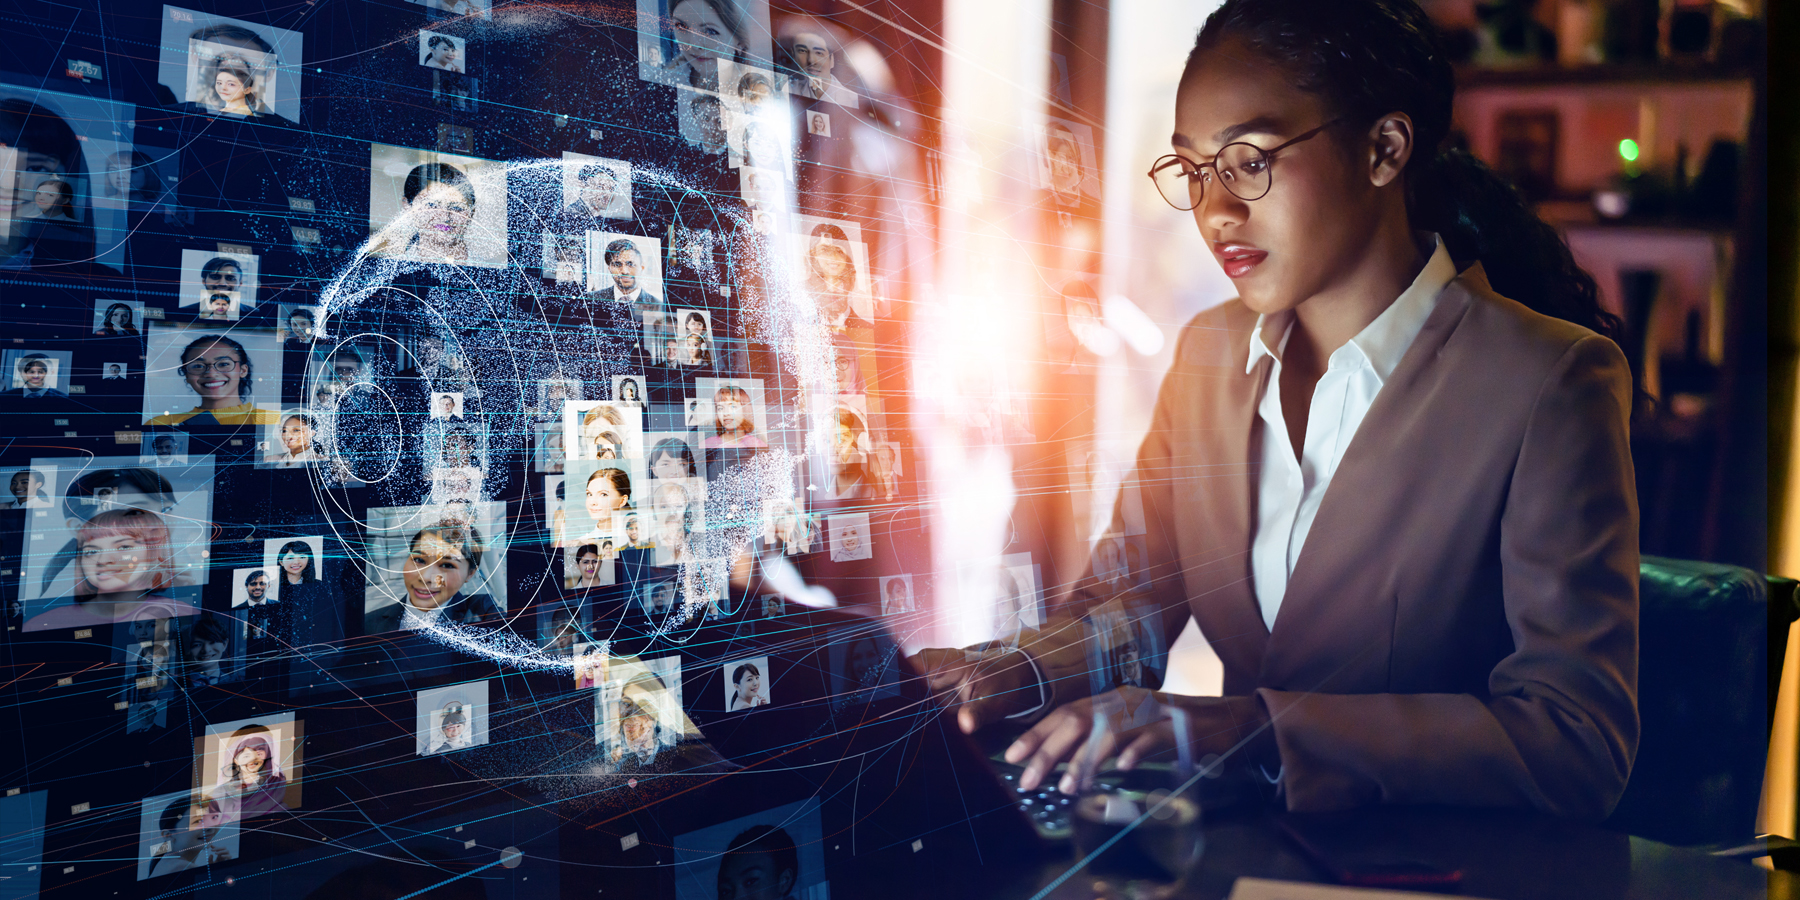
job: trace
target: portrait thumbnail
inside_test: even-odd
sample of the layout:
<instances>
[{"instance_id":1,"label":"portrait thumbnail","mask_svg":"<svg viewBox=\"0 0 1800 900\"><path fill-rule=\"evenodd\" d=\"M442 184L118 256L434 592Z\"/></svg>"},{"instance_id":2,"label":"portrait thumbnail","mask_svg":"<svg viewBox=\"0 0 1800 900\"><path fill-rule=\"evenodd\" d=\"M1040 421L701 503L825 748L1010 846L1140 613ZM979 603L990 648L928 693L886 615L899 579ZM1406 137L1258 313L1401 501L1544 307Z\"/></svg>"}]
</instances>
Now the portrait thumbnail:
<instances>
[{"instance_id":1,"label":"portrait thumbnail","mask_svg":"<svg viewBox=\"0 0 1800 900\"><path fill-rule=\"evenodd\" d=\"M831 119L829 114L817 111L809 111L806 116L808 133L815 136L824 137L831 137Z\"/></svg>"},{"instance_id":2,"label":"portrait thumbnail","mask_svg":"<svg viewBox=\"0 0 1800 900\"><path fill-rule=\"evenodd\" d=\"M609 540L617 547L624 515L641 510L643 503L638 486L643 484L640 461L572 460L566 466L562 507L561 544L566 547Z\"/></svg>"},{"instance_id":3,"label":"portrait thumbnail","mask_svg":"<svg viewBox=\"0 0 1800 900\"><path fill-rule=\"evenodd\" d=\"M831 560L836 561L853 561L873 558L873 542L868 513L840 513L826 517L831 543Z\"/></svg>"},{"instance_id":4,"label":"portrait thumbnail","mask_svg":"<svg viewBox=\"0 0 1800 900\"><path fill-rule=\"evenodd\" d=\"M195 614L199 604L199 586L205 582L211 529L213 464L210 457L196 457L189 466L161 468L143 466L136 456L33 459L30 469L55 474L45 487L52 499L52 516L34 522L34 546L43 548L24 555L18 585L26 619L23 630L34 631ZM85 604L99 597L111 603L107 612Z\"/></svg>"},{"instance_id":5,"label":"portrait thumbnail","mask_svg":"<svg viewBox=\"0 0 1800 900\"><path fill-rule=\"evenodd\" d=\"M416 754L422 756L438 755L488 743L489 685L483 680L424 690L416 694Z\"/></svg>"},{"instance_id":6,"label":"portrait thumbnail","mask_svg":"<svg viewBox=\"0 0 1800 900\"><path fill-rule=\"evenodd\" d=\"M463 418L463 410L464 396L462 392L431 392L428 399L429 411L431 419L450 420Z\"/></svg>"},{"instance_id":7,"label":"portrait thumbnail","mask_svg":"<svg viewBox=\"0 0 1800 900\"><path fill-rule=\"evenodd\" d=\"M913 576L908 574L883 577L880 581L881 612L885 616L897 616L911 613L917 610L913 585Z\"/></svg>"},{"instance_id":8,"label":"portrait thumbnail","mask_svg":"<svg viewBox=\"0 0 1800 900\"><path fill-rule=\"evenodd\" d=\"M281 538L268 538L263 541L263 568L275 574L271 584L271 592L276 599L292 602L322 598L330 592L325 583L327 562L324 536L297 536Z\"/></svg>"},{"instance_id":9,"label":"portrait thumbnail","mask_svg":"<svg viewBox=\"0 0 1800 900\"><path fill-rule=\"evenodd\" d=\"M1099 694L1117 687L1135 687L1160 688L1168 667L1167 650L1163 641L1161 616L1155 607L1142 604L1108 604L1083 621L1088 632L1086 644L1090 687Z\"/></svg>"},{"instance_id":10,"label":"portrait thumbnail","mask_svg":"<svg viewBox=\"0 0 1800 900\"><path fill-rule=\"evenodd\" d=\"M814 548L814 522L808 511L804 495L791 498L777 498L764 500L765 545L769 548L790 556L811 552Z\"/></svg>"},{"instance_id":11,"label":"portrait thumbnail","mask_svg":"<svg viewBox=\"0 0 1800 900\"><path fill-rule=\"evenodd\" d=\"M724 708L727 712L743 711L772 704L772 674L767 656L760 656L726 663L721 667Z\"/></svg>"},{"instance_id":12,"label":"portrait thumbnail","mask_svg":"<svg viewBox=\"0 0 1800 900\"><path fill-rule=\"evenodd\" d=\"M504 502L480 501L369 509L367 513L364 616L364 634L424 628L436 623L468 625L496 622L506 611L506 514Z\"/></svg>"},{"instance_id":13,"label":"portrait thumbnail","mask_svg":"<svg viewBox=\"0 0 1800 900\"><path fill-rule=\"evenodd\" d=\"M102 298L94 301L93 334L98 337L141 337L147 329L143 313L144 304L140 301L133 301Z\"/></svg>"},{"instance_id":14,"label":"portrait thumbnail","mask_svg":"<svg viewBox=\"0 0 1800 900\"><path fill-rule=\"evenodd\" d=\"M621 526L614 524L603 531L566 541L564 552L564 587L573 590L586 590L616 583L616 567L617 554L623 542ZM622 515L616 514L611 518L615 523L622 519Z\"/></svg>"},{"instance_id":15,"label":"portrait thumbnail","mask_svg":"<svg viewBox=\"0 0 1800 900\"><path fill-rule=\"evenodd\" d=\"M721 79L727 75L721 63L742 63L772 70L770 17L767 0L637 0L638 54L638 74L641 79L667 85L714 93L721 91Z\"/></svg>"},{"instance_id":16,"label":"portrait thumbnail","mask_svg":"<svg viewBox=\"0 0 1800 900\"><path fill-rule=\"evenodd\" d=\"M964 602L973 602L978 598L991 598L993 634L1000 638L1011 638L1024 628L1038 627L1043 621L1042 597L1037 569L1029 553L1015 553L989 559L964 563L958 569L958 583Z\"/></svg>"},{"instance_id":17,"label":"portrait thumbnail","mask_svg":"<svg viewBox=\"0 0 1800 900\"><path fill-rule=\"evenodd\" d=\"M1074 206L1086 199L1091 201L1098 198L1098 184L1093 131L1090 125L1052 117L1047 120L1039 146L1039 186L1050 193L1057 206Z\"/></svg>"},{"instance_id":18,"label":"portrait thumbnail","mask_svg":"<svg viewBox=\"0 0 1800 900\"><path fill-rule=\"evenodd\" d=\"M206 791L185 790L145 798L141 804L136 876L138 881L231 862L240 858L240 824L238 819L227 819L219 802Z\"/></svg>"},{"instance_id":19,"label":"portrait thumbnail","mask_svg":"<svg viewBox=\"0 0 1800 900\"><path fill-rule=\"evenodd\" d=\"M874 307L870 283L867 245L848 238L848 231L838 223L826 221L812 224L804 234L794 236L790 244L795 271L800 277L801 288L815 306L821 318L835 333L850 328L869 328L873 325Z\"/></svg>"},{"instance_id":20,"label":"portrait thumbnail","mask_svg":"<svg viewBox=\"0 0 1800 900\"><path fill-rule=\"evenodd\" d=\"M708 401L709 413L701 420L688 422L701 431L703 447L708 450L732 449L759 450L769 447L767 439L768 412L764 396L763 382L759 379L728 379L696 378L693 383L697 398Z\"/></svg>"},{"instance_id":21,"label":"portrait thumbnail","mask_svg":"<svg viewBox=\"0 0 1800 900\"><path fill-rule=\"evenodd\" d=\"M259 607L278 601L277 574L274 569L266 567L233 568L231 576L231 604L233 609Z\"/></svg>"},{"instance_id":22,"label":"portrait thumbnail","mask_svg":"<svg viewBox=\"0 0 1800 900\"><path fill-rule=\"evenodd\" d=\"M491 0L407 0L407 2L455 16L473 16L486 17L490 16Z\"/></svg>"},{"instance_id":23,"label":"portrait thumbnail","mask_svg":"<svg viewBox=\"0 0 1800 900\"><path fill-rule=\"evenodd\" d=\"M667 311L663 296L662 271L662 243L660 239L591 229L587 233L588 289L596 299L630 304L634 310L663 313Z\"/></svg>"},{"instance_id":24,"label":"portrait thumbnail","mask_svg":"<svg viewBox=\"0 0 1800 900\"><path fill-rule=\"evenodd\" d=\"M753 898L762 890L765 896L796 900L827 900L830 893L825 870L823 828L819 800L814 797L676 836L673 841L676 900L715 900L722 897Z\"/></svg>"},{"instance_id":25,"label":"portrait thumbnail","mask_svg":"<svg viewBox=\"0 0 1800 900\"><path fill-rule=\"evenodd\" d=\"M187 465L189 461L189 434L170 431L168 432L150 432L143 435L140 444L139 463L158 466Z\"/></svg>"},{"instance_id":26,"label":"portrait thumbnail","mask_svg":"<svg viewBox=\"0 0 1800 900\"><path fill-rule=\"evenodd\" d=\"M111 161L132 151L135 118L134 107L93 97L64 94L34 86L0 83L0 129L17 136L14 146L0 147L0 194L27 201L0 215L0 268L62 270L69 266L98 264L124 271L128 226L129 199L109 196L104 186Z\"/></svg>"},{"instance_id":27,"label":"portrait thumbnail","mask_svg":"<svg viewBox=\"0 0 1800 900\"><path fill-rule=\"evenodd\" d=\"M192 310L197 318L221 322L233 322L256 305L258 268L258 258L251 254L227 253L190 249L183 249L179 307Z\"/></svg>"},{"instance_id":28,"label":"portrait thumbnail","mask_svg":"<svg viewBox=\"0 0 1800 900\"><path fill-rule=\"evenodd\" d=\"M208 725L202 736L195 739L194 790L218 804L217 822L221 824L301 807L302 746L299 722L290 711Z\"/></svg>"},{"instance_id":29,"label":"portrait thumbnail","mask_svg":"<svg viewBox=\"0 0 1800 900\"><path fill-rule=\"evenodd\" d=\"M309 468L326 459L318 414L302 409L288 409L281 412L276 420L264 427L264 433L258 444L259 453L256 464L257 468L288 469Z\"/></svg>"},{"instance_id":30,"label":"portrait thumbnail","mask_svg":"<svg viewBox=\"0 0 1800 900\"><path fill-rule=\"evenodd\" d=\"M371 144L370 228L372 235L367 251L370 255L411 259L430 263L498 267L506 264L507 208L506 166L502 163L436 151Z\"/></svg>"},{"instance_id":31,"label":"portrait thumbnail","mask_svg":"<svg viewBox=\"0 0 1800 900\"><path fill-rule=\"evenodd\" d=\"M125 380L130 373L130 364L123 362L104 362L102 366L102 380Z\"/></svg>"},{"instance_id":32,"label":"portrait thumbnail","mask_svg":"<svg viewBox=\"0 0 1800 900\"><path fill-rule=\"evenodd\" d=\"M284 303L277 306L277 334L284 345L290 347L302 347L323 336L323 312L319 307L297 304L288 304Z\"/></svg>"},{"instance_id":33,"label":"portrait thumbnail","mask_svg":"<svg viewBox=\"0 0 1800 900\"><path fill-rule=\"evenodd\" d=\"M73 351L42 348L28 349L9 349L0 354L0 366L8 375L7 389L0 393L0 397L12 400L67 399Z\"/></svg>"},{"instance_id":34,"label":"portrait thumbnail","mask_svg":"<svg viewBox=\"0 0 1800 900\"><path fill-rule=\"evenodd\" d=\"M559 602L540 605L536 615L536 633L538 646L545 655L560 657L572 657L578 643L588 640L585 606L578 598Z\"/></svg>"},{"instance_id":35,"label":"portrait thumbnail","mask_svg":"<svg viewBox=\"0 0 1800 900\"><path fill-rule=\"evenodd\" d=\"M643 455L642 423L644 411L641 407L622 404L617 401L581 400L563 403L562 412L566 446L570 460L641 460Z\"/></svg>"},{"instance_id":36,"label":"portrait thumbnail","mask_svg":"<svg viewBox=\"0 0 1800 900\"><path fill-rule=\"evenodd\" d=\"M625 765L641 765L649 763L659 751L676 746L683 737L696 732L682 710L680 657L672 655L658 658L614 657L609 661L605 680L596 693L596 743L610 760Z\"/></svg>"},{"instance_id":37,"label":"portrait thumbnail","mask_svg":"<svg viewBox=\"0 0 1800 900\"><path fill-rule=\"evenodd\" d=\"M645 378L639 374L612 375L612 396L618 405L644 408L646 400Z\"/></svg>"},{"instance_id":38,"label":"portrait thumbnail","mask_svg":"<svg viewBox=\"0 0 1800 900\"><path fill-rule=\"evenodd\" d=\"M566 233L596 230L596 220L631 219L634 214L631 164L625 161L562 151L561 204L558 232Z\"/></svg>"},{"instance_id":39,"label":"portrait thumbnail","mask_svg":"<svg viewBox=\"0 0 1800 900\"><path fill-rule=\"evenodd\" d=\"M157 82L167 91L165 102L199 112L254 118L272 115L297 124L300 110L300 86L303 39L301 32L164 5Z\"/></svg>"},{"instance_id":40,"label":"portrait thumbnail","mask_svg":"<svg viewBox=\"0 0 1800 900\"><path fill-rule=\"evenodd\" d=\"M827 468L829 479L827 489L831 498L839 500L873 499L878 489L874 468L874 440L866 411L866 395L839 395L833 413L831 454Z\"/></svg>"},{"instance_id":41,"label":"portrait thumbnail","mask_svg":"<svg viewBox=\"0 0 1800 900\"><path fill-rule=\"evenodd\" d=\"M561 421L535 423L533 427L534 437L534 470L539 473L563 473L567 458L565 447L565 439Z\"/></svg>"},{"instance_id":42,"label":"portrait thumbnail","mask_svg":"<svg viewBox=\"0 0 1800 900\"><path fill-rule=\"evenodd\" d=\"M53 499L58 489L56 484L57 466L53 464L35 464L31 466L2 469L8 490L4 497L0 497L0 509L51 509L54 505Z\"/></svg>"},{"instance_id":43,"label":"portrait thumbnail","mask_svg":"<svg viewBox=\"0 0 1800 900\"><path fill-rule=\"evenodd\" d=\"M464 38L425 30L420 30L419 35L419 63L424 66L442 71L460 74L466 73L466 50Z\"/></svg>"},{"instance_id":44,"label":"portrait thumbnail","mask_svg":"<svg viewBox=\"0 0 1800 900\"><path fill-rule=\"evenodd\" d=\"M284 359L274 331L221 326L229 323L197 322L156 327L148 337L142 418L149 427L176 429L272 424L278 420Z\"/></svg>"},{"instance_id":45,"label":"portrait thumbnail","mask_svg":"<svg viewBox=\"0 0 1800 900\"><path fill-rule=\"evenodd\" d=\"M203 610L198 615L171 620L177 623L175 644L179 649L179 658L174 660L177 676L185 689L194 690L238 680L241 675L243 649L239 642L241 630L237 618Z\"/></svg>"},{"instance_id":46,"label":"portrait thumbnail","mask_svg":"<svg viewBox=\"0 0 1800 900\"><path fill-rule=\"evenodd\" d=\"M607 681L610 668L610 658L607 652L607 642L577 642L574 646L572 667L575 678L576 689L596 689Z\"/></svg>"}]
</instances>

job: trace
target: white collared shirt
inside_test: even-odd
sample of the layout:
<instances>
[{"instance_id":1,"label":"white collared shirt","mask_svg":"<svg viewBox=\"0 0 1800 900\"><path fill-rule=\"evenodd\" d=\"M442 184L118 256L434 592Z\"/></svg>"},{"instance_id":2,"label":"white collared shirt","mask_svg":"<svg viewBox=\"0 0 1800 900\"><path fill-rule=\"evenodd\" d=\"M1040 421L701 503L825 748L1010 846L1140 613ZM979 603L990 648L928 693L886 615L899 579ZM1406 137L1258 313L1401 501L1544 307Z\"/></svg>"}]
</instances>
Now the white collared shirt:
<instances>
[{"instance_id":1,"label":"white collared shirt","mask_svg":"<svg viewBox=\"0 0 1800 900\"><path fill-rule=\"evenodd\" d=\"M1412 283L1386 310L1347 343L1333 352L1312 396L1302 451L1294 453L1281 404L1281 357L1292 330L1292 312L1258 317L1252 337L1246 371L1252 371L1263 356L1272 358L1272 369L1257 410L1262 429L1262 462L1252 554L1253 585L1265 623L1272 629L1295 565L1331 480L1364 417L1432 312L1443 290L1457 274L1441 238L1432 234L1436 249ZM1282 327L1278 351L1271 351L1266 342L1265 324Z\"/></svg>"}]
</instances>

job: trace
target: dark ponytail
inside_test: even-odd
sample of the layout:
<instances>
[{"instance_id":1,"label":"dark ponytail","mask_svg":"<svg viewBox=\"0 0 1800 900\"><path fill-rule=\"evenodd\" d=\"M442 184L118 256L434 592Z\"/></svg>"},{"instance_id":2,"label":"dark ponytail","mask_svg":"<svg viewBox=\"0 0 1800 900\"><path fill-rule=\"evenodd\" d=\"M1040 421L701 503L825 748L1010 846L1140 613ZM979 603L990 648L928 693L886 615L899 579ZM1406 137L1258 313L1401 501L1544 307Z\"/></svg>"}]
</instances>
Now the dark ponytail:
<instances>
[{"instance_id":1,"label":"dark ponytail","mask_svg":"<svg viewBox=\"0 0 1800 900\"><path fill-rule=\"evenodd\" d=\"M1227 0L1205 21L1189 62L1229 37L1241 40L1260 55L1290 72L1299 89L1323 97L1328 108L1360 130L1393 111L1406 113L1414 123L1415 149L1403 173L1412 227L1439 233L1458 266L1480 261L1495 291L1540 313L1584 326L1619 343L1624 334L1621 319L1600 306L1595 279L1577 266L1561 235L1535 215L1519 192L1475 157L1461 150L1440 151L1451 128L1454 74L1436 27L1413 0Z\"/></svg>"}]
</instances>

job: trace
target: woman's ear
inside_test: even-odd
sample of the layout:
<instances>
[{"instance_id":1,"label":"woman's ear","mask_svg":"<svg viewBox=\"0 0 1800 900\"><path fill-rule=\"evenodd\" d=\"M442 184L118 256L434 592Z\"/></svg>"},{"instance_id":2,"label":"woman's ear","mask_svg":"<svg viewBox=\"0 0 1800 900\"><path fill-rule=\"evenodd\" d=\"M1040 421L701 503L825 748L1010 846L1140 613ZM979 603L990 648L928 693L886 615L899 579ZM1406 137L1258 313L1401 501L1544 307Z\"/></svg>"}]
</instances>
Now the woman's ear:
<instances>
[{"instance_id":1,"label":"woman's ear","mask_svg":"<svg viewBox=\"0 0 1800 900\"><path fill-rule=\"evenodd\" d=\"M1405 167L1415 149L1415 135L1412 121L1406 113L1396 111L1383 116L1372 125L1370 131L1370 163L1369 176L1372 184L1377 187L1384 187L1396 180Z\"/></svg>"}]
</instances>

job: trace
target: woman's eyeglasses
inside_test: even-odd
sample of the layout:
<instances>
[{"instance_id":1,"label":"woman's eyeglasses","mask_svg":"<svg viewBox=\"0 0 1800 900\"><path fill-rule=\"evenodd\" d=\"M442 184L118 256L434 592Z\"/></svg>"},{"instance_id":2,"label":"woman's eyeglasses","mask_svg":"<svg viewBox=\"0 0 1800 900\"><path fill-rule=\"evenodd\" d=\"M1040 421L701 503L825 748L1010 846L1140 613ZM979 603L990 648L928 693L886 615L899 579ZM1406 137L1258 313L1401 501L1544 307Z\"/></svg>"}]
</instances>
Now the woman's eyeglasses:
<instances>
[{"instance_id":1,"label":"woman's eyeglasses","mask_svg":"<svg viewBox=\"0 0 1800 900\"><path fill-rule=\"evenodd\" d=\"M1196 164L1174 153L1159 158L1148 173L1164 200L1178 210L1189 211L1198 207L1204 196L1206 184L1215 178L1232 195L1247 202L1258 200L1267 194L1272 184L1271 171L1273 156L1280 151L1309 139L1343 119L1331 120L1276 147L1265 150L1247 142L1233 142L1222 147L1211 162Z\"/></svg>"},{"instance_id":2,"label":"woman's eyeglasses","mask_svg":"<svg viewBox=\"0 0 1800 900\"><path fill-rule=\"evenodd\" d=\"M239 367L239 362L233 359L222 358L213 363L209 364L201 360L196 360L183 365L180 369L187 375L193 377L203 376L210 368L217 371L223 375L230 375Z\"/></svg>"}]
</instances>

